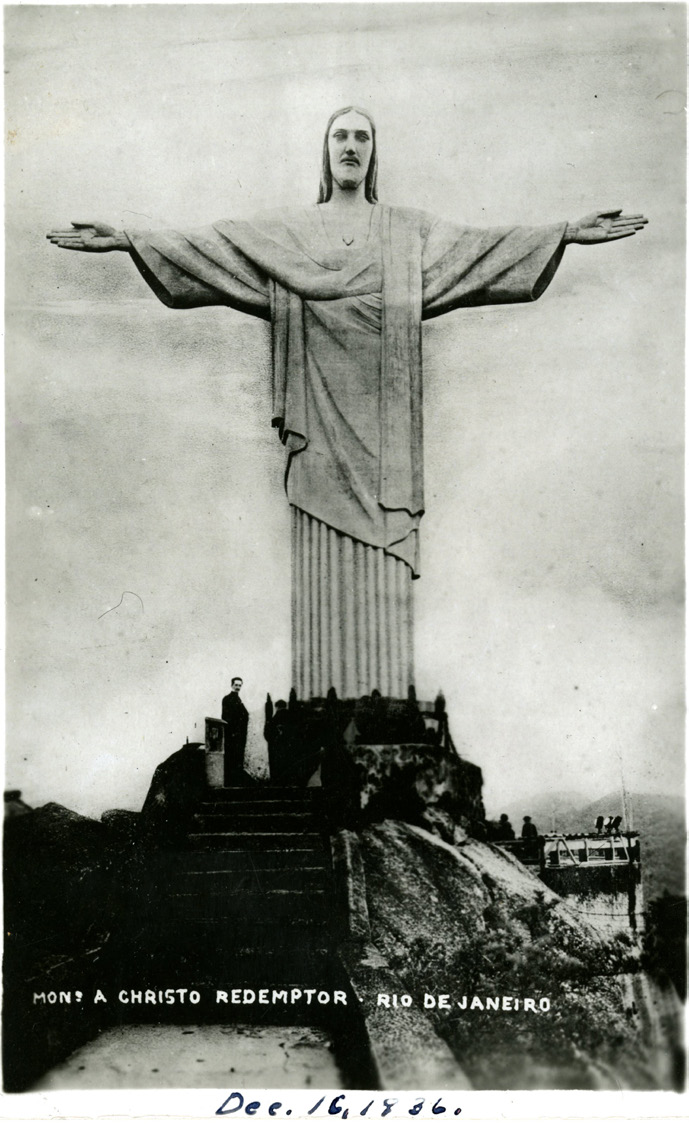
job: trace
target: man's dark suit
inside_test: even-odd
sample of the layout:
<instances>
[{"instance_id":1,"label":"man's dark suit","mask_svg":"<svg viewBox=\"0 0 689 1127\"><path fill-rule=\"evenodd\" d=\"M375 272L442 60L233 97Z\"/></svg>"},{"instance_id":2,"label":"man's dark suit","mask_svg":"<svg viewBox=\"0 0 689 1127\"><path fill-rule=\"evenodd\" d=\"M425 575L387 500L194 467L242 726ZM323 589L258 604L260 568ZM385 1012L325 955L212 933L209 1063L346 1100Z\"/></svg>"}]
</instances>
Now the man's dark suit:
<instances>
[{"instance_id":1,"label":"man's dark suit","mask_svg":"<svg viewBox=\"0 0 689 1127\"><path fill-rule=\"evenodd\" d=\"M222 718L225 723L225 785L231 784L233 780L231 776L237 776L243 769L249 715L237 691L232 691L222 700Z\"/></svg>"}]
</instances>

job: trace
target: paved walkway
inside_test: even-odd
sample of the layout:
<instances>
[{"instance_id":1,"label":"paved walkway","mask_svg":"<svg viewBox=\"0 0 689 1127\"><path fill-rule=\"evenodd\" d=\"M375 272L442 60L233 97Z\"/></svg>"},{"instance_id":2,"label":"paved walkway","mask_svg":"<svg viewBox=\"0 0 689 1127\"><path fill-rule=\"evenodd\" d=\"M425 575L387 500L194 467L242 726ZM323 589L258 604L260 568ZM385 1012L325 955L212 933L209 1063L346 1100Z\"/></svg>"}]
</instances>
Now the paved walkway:
<instances>
[{"instance_id":1,"label":"paved walkway","mask_svg":"<svg viewBox=\"0 0 689 1127\"><path fill-rule=\"evenodd\" d=\"M128 1025L109 1030L77 1051L64 1062L50 1070L33 1090L157 1088L290 1088L315 1087L327 1089L339 1086L341 1081L327 1033L316 1028L299 1026L178 1025Z\"/></svg>"}]
</instances>

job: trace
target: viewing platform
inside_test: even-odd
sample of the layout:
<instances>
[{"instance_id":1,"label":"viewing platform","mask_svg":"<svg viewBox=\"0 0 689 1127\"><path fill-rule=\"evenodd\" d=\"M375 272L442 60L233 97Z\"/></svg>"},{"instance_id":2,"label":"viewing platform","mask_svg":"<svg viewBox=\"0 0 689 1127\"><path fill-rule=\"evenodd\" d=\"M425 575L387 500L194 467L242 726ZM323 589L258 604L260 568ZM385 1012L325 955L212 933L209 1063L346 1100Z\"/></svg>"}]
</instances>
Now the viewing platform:
<instances>
[{"instance_id":1,"label":"viewing platform","mask_svg":"<svg viewBox=\"0 0 689 1127\"><path fill-rule=\"evenodd\" d=\"M543 871L565 869L573 867L587 867L640 865L640 841L638 831L623 831L615 834L583 833L552 833L540 835L533 841L522 839L498 841L493 843L513 854L526 866Z\"/></svg>"}]
</instances>

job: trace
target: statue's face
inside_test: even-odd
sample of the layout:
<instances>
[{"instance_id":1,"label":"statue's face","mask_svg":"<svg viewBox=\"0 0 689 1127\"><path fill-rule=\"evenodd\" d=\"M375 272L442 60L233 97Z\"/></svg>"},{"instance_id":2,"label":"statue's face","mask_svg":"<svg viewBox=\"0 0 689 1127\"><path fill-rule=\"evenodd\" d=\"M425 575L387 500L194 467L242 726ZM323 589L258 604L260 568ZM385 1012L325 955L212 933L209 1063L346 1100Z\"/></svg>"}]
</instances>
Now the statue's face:
<instances>
[{"instance_id":1,"label":"statue's face","mask_svg":"<svg viewBox=\"0 0 689 1127\"><path fill-rule=\"evenodd\" d=\"M373 144L371 125L367 118L355 111L351 111L335 119L331 126L328 138L328 149L333 180L344 190L355 190L365 180L372 154Z\"/></svg>"}]
</instances>

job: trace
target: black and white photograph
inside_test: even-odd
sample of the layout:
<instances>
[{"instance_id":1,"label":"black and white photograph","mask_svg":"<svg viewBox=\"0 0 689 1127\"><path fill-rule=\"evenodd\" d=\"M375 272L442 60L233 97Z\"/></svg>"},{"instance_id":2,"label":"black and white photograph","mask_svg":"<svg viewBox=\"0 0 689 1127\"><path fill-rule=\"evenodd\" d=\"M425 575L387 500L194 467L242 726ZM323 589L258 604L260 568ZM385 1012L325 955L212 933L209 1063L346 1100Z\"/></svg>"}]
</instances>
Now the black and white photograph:
<instances>
[{"instance_id":1,"label":"black and white photograph","mask_svg":"<svg viewBox=\"0 0 689 1127\"><path fill-rule=\"evenodd\" d=\"M334 3L5 5L7 655L4 856L3 1100L54 1108L63 1094L127 1093L133 1109L159 1089L168 1109L191 1091L202 1114L454 1118L492 1094L589 1093L658 1101L683 1092L686 946L684 739L684 396L686 5L678 3Z\"/></svg>"}]
</instances>

